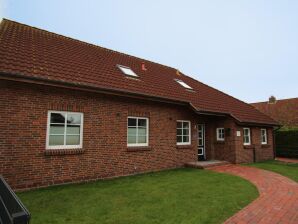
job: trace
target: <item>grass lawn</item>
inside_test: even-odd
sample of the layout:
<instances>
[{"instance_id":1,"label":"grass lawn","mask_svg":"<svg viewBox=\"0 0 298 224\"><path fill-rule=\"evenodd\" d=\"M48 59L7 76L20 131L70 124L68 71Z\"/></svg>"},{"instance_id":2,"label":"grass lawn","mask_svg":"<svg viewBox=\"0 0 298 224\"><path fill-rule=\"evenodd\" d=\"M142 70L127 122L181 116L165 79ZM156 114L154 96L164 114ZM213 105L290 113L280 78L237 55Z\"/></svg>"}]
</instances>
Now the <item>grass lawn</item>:
<instances>
[{"instance_id":1,"label":"grass lawn","mask_svg":"<svg viewBox=\"0 0 298 224\"><path fill-rule=\"evenodd\" d=\"M132 176L81 184L75 184L53 187L20 193L18 195L32 214L31 224L50 223L70 223L74 224L78 223L131 224L138 223L142 224L153 223L179 223L183 224L196 223L221 223L226 219L248 204L258 196L258 192L254 185L245 180L238 177L204 170L190 169L178 169L174 170Z\"/></svg>"},{"instance_id":2,"label":"grass lawn","mask_svg":"<svg viewBox=\"0 0 298 224\"><path fill-rule=\"evenodd\" d=\"M275 172L288 177L292 179L297 182L298 182L298 163L288 163L276 161L265 161L267 162L262 162L251 164L249 164L249 166L253 166L259 168Z\"/></svg>"}]
</instances>

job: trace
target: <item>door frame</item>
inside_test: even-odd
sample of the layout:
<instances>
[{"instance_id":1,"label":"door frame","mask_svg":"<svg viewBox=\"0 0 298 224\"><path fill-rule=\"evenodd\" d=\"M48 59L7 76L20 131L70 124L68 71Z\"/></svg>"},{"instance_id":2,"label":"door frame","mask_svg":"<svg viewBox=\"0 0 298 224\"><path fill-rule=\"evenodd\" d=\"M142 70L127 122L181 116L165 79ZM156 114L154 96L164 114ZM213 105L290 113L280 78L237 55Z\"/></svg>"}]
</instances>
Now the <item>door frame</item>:
<instances>
[{"instance_id":1,"label":"door frame","mask_svg":"<svg viewBox=\"0 0 298 224\"><path fill-rule=\"evenodd\" d=\"M199 138L197 133L197 150L199 150L199 148L202 148L202 154L200 154L197 152L198 159L199 161L199 156L203 156L204 160L206 159L206 152L205 147L206 149L205 140L205 124L203 123L198 123L197 126L197 130L199 133L199 126L203 127L202 128L202 133L203 143L203 147L200 147L199 144Z\"/></svg>"}]
</instances>

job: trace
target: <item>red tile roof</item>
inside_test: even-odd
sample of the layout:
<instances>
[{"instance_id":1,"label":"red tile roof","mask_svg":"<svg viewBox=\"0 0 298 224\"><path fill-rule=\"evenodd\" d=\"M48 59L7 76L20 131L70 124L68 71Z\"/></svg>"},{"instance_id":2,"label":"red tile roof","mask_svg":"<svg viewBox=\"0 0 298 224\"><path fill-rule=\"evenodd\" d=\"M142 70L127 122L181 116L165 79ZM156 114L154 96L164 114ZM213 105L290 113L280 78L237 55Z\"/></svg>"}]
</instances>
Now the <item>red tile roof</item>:
<instances>
[{"instance_id":1,"label":"red tile roof","mask_svg":"<svg viewBox=\"0 0 298 224\"><path fill-rule=\"evenodd\" d=\"M111 89L121 91L153 96L181 101L189 103L199 112L213 112L229 114L240 122L268 124L277 124L274 120L263 114L250 105L245 103L181 73L177 73L177 69L125 54L94 45L36 28L5 19L1 22L0 29L0 73L4 73L13 75L17 74L27 77L42 78L48 80L61 81L65 83L81 84L98 88ZM117 68L117 64L127 66L140 76L138 80L128 78ZM179 85L174 79L180 79L192 87L194 91L187 90ZM145 62L146 71L142 70L141 62Z\"/></svg>"},{"instance_id":2,"label":"red tile roof","mask_svg":"<svg viewBox=\"0 0 298 224\"><path fill-rule=\"evenodd\" d=\"M288 127L298 127L298 98L291 98L293 99L289 99L277 100L276 103L261 102L257 103L252 103L252 105L262 112L266 114L274 119L279 122L279 123Z\"/></svg>"}]
</instances>

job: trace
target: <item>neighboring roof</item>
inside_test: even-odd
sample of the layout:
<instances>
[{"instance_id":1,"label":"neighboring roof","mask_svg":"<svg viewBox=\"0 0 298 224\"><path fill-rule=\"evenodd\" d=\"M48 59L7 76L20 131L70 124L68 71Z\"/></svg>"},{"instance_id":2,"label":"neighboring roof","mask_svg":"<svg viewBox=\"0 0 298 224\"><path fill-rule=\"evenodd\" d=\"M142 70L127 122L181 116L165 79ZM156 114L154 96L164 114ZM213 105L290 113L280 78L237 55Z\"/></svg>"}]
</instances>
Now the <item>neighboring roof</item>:
<instances>
[{"instance_id":1,"label":"neighboring roof","mask_svg":"<svg viewBox=\"0 0 298 224\"><path fill-rule=\"evenodd\" d=\"M277 99L275 103L264 102L254 103L250 104L252 105L262 112L273 118L275 120L279 122L279 123L288 127L298 127L298 98L292 98L290 99L286 99L278 100Z\"/></svg>"},{"instance_id":2,"label":"neighboring roof","mask_svg":"<svg viewBox=\"0 0 298 224\"><path fill-rule=\"evenodd\" d=\"M50 32L29 26L5 19L0 23L0 73L13 76L14 75L20 75L30 78L41 78L50 81L59 81L65 83L80 84L93 87L145 95L186 102L199 112L209 112L229 114L237 120L244 123L277 124L274 120L260 112L250 105L243 102L185 75L173 68L153 62L104 48ZM125 76L116 65L122 65L130 67L139 77L138 79L130 78ZM194 89L192 90L187 90L174 80L180 79ZM142 69L141 63L145 63L146 69Z\"/></svg>"}]
</instances>

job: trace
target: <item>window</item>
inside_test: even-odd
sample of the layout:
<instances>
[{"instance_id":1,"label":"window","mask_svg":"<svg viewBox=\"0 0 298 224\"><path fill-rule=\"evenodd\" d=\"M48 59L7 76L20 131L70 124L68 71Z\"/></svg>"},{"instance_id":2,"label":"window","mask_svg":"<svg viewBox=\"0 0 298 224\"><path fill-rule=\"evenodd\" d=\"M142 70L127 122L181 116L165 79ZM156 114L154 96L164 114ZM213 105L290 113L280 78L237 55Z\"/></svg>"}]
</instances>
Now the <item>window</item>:
<instances>
[{"instance_id":1,"label":"window","mask_svg":"<svg viewBox=\"0 0 298 224\"><path fill-rule=\"evenodd\" d=\"M265 129L261 129L261 144L267 144L267 130Z\"/></svg>"},{"instance_id":2,"label":"window","mask_svg":"<svg viewBox=\"0 0 298 224\"><path fill-rule=\"evenodd\" d=\"M130 146L148 146L148 139L149 133L148 135L149 129L148 118L134 117L128 117L128 121L127 138L127 145Z\"/></svg>"},{"instance_id":3,"label":"window","mask_svg":"<svg viewBox=\"0 0 298 224\"><path fill-rule=\"evenodd\" d=\"M190 136L190 130L191 124L190 126L190 121L186 121L178 120L177 123L177 145L189 145L191 141Z\"/></svg>"},{"instance_id":4,"label":"window","mask_svg":"<svg viewBox=\"0 0 298 224\"><path fill-rule=\"evenodd\" d=\"M183 81L178 79L175 79L175 81L185 88L190 89L192 89L192 87L191 87Z\"/></svg>"},{"instance_id":5,"label":"window","mask_svg":"<svg viewBox=\"0 0 298 224\"><path fill-rule=\"evenodd\" d=\"M83 113L69 112L53 111L49 111L48 114L47 137L47 149L53 149L82 148L83 122Z\"/></svg>"},{"instance_id":6,"label":"window","mask_svg":"<svg viewBox=\"0 0 298 224\"><path fill-rule=\"evenodd\" d=\"M243 128L243 139L244 145L250 145L251 143L250 128Z\"/></svg>"},{"instance_id":7,"label":"window","mask_svg":"<svg viewBox=\"0 0 298 224\"><path fill-rule=\"evenodd\" d=\"M217 141L224 141L225 139L225 129L223 128L218 128L216 129L217 135Z\"/></svg>"},{"instance_id":8,"label":"window","mask_svg":"<svg viewBox=\"0 0 298 224\"><path fill-rule=\"evenodd\" d=\"M136 75L135 73L131 68L121 65L117 65L117 66L124 74L129 76L138 77L137 73Z\"/></svg>"}]
</instances>

